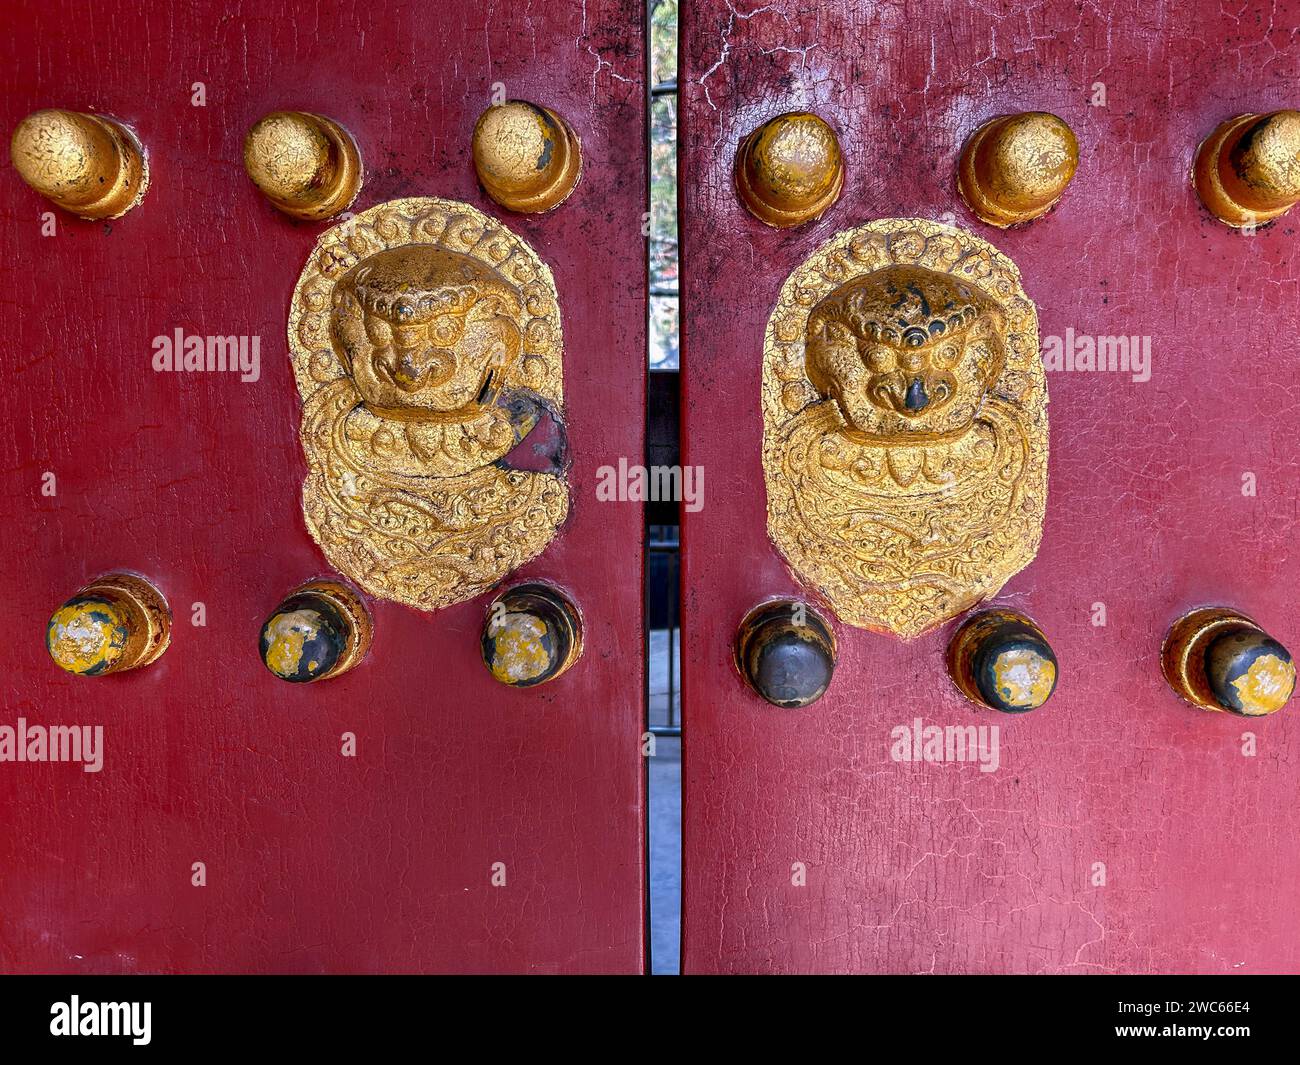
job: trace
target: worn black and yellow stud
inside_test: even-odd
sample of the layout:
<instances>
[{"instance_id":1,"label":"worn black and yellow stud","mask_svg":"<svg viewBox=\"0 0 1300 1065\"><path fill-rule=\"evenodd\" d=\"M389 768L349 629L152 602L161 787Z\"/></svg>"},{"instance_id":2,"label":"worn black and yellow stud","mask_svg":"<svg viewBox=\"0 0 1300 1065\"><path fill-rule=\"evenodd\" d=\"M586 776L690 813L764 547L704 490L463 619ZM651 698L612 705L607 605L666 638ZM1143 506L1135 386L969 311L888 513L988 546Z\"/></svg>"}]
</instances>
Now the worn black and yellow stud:
<instances>
[{"instance_id":1,"label":"worn black and yellow stud","mask_svg":"<svg viewBox=\"0 0 1300 1065\"><path fill-rule=\"evenodd\" d=\"M54 612L47 626L47 648L54 662L67 672L81 676L99 676L131 670L154 662L166 649L170 641L171 612L162 593L141 576L125 573L112 573L96 578Z\"/></svg>"},{"instance_id":2,"label":"worn black and yellow stud","mask_svg":"<svg viewBox=\"0 0 1300 1065\"><path fill-rule=\"evenodd\" d=\"M947 657L949 674L960 691L973 703L1006 713L1025 713L1043 706L1055 691L1058 678L1058 664L1053 650L1039 627L1026 616L1010 610L994 609L975 614L963 622L949 643Z\"/></svg>"},{"instance_id":3,"label":"worn black and yellow stud","mask_svg":"<svg viewBox=\"0 0 1300 1065\"><path fill-rule=\"evenodd\" d=\"M581 146L577 135L567 121L549 108L524 101L514 100L489 107L478 119L472 135L471 154L478 178L487 195L505 209L521 213L539 213L551 210L565 201L577 186L581 175Z\"/></svg>"},{"instance_id":4,"label":"worn black and yellow stud","mask_svg":"<svg viewBox=\"0 0 1300 1065\"><path fill-rule=\"evenodd\" d=\"M554 679L569 669L582 653L582 626L580 614L571 601L556 589L542 583L527 583L507 590L489 606L481 638L482 658L492 676L503 684L515 687L531 687Z\"/></svg>"},{"instance_id":5,"label":"worn black and yellow stud","mask_svg":"<svg viewBox=\"0 0 1300 1065\"><path fill-rule=\"evenodd\" d=\"M832 680L836 661L836 643L833 630L824 618L805 603L796 600L782 599L761 604L746 615L737 632L735 651L737 668L751 689L770 704L785 708L802 708L815 702L825 694Z\"/></svg>"},{"instance_id":6,"label":"worn black and yellow stud","mask_svg":"<svg viewBox=\"0 0 1300 1065\"><path fill-rule=\"evenodd\" d=\"M1229 608L1198 608L1178 620L1171 628L1162 647L1162 670L1169 685L1183 700L1203 709L1250 717L1266 716L1282 709L1294 691L1297 670L1289 652L1247 616Z\"/></svg>"},{"instance_id":7,"label":"worn black and yellow stud","mask_svg":"<svg viewBox=\"0 0 1300 1065\"><path fill-rule=\"evenodd\" d=\"M342 582L325 579L307 583L294 590L265 621L260 631L259 648L263 662L275 676L292 683L307 683L339 676L358 664L369 650L373 629L370 615L360 595Z\"/></svg>"}]
</instances>

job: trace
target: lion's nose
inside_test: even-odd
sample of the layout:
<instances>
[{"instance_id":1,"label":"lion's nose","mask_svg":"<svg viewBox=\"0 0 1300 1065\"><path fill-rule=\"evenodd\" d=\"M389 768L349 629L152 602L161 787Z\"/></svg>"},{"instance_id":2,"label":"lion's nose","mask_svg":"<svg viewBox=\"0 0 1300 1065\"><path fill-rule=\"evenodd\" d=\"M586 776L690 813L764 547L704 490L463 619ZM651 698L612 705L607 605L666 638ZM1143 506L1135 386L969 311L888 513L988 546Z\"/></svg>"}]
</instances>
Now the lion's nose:
<instances>
[{"instance_id":1,"label":"lion's nose","mask_svg":"<svg viewBox=\"0 0 1300 1065\"><path fill-rule=\"evenodd\" d=\"M451 377L455 370L455 358L452 352L425 344L425 346L413 348L396 348L387 363L392 381L402 391L413 392L425 387L440 385Z\"/></svg>"},{"instance_id":2,"label":"lion's nose","mask_svg":"<svg viewBox=\"0 0 1300 1065\"><path fill-rule=\"evenodd\" d=\"M907 388L904 399L905 406L909 411L916 412L922 411L930 401L925 389L924 379L919 376L912 378Z\"/></svg>"}]
</instances>

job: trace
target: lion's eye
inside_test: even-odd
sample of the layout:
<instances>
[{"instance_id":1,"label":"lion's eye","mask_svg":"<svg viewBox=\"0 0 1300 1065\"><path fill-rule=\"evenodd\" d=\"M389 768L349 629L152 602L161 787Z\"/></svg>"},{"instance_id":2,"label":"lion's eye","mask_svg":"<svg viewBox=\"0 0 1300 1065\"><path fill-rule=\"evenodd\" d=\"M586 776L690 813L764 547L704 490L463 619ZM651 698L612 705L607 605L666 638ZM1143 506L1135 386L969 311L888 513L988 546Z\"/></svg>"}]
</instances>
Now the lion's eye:
<instances>
[{"instance_id":1,"label":"lion's eye","mask_svg":"<svg viewBox=\"0 0 1300 1065\"><path fill-rule=\"evenodd\" d=\"M444 347L450 346L459 340L464 328L464 320L454 315L440 315L431 322L429 328L429 336L432 342L436 345Z\"/></svg>"},{"instance_id":2,"label":"lion's eye","mask_svg":"<svg viewBox=\"0 0 1300 1065\"><path fill-rule=\"evenodd\" d=\"M366 334L369 340L373 345L382 347L390 344L392 339L392 328L387 322L375 315L366 315L364 321Z\"/></svg>"},{"instance_id":3,"label":"lion's eye","mask_svg":"<svg viewBox=\"0 0 1300 1065\"><path fill-rule=\"evenodd\" d=\"M873 348L868 353L866 362L869 368L874 372L880 373L889 371L894 367L895 361L894 353L886 348Z\"/></svg>"},{"instance_id":4,"label":"lion's eye","mask_svg":"<svg viewBox=\"0 0 1300 1065\"><path fill-rule=\"evenodd\" d=\"M931 362L936 368L947 369L955 365L961 355L961 347L955 343L945 343L934 349L931 355Z\"/></svg>"}]
</instances>

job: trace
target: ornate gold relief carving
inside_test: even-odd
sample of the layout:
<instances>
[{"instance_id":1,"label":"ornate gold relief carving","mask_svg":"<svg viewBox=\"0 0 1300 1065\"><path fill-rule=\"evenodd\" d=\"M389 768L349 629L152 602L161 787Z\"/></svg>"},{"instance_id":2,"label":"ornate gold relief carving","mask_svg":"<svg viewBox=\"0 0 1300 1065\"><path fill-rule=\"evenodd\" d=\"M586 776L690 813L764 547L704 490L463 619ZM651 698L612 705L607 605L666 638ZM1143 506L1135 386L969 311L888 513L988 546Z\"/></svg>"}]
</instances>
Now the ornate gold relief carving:
<instances>
[{"instance_id":1,"label":"ornate gold relief carving","mask_svg":"<svg viewBox=\"0 0 1300 1065\"><path fill-rule=\"evenodd\" d=\"M1009 257L965 231L918 219L883 219L837 234L788 277L766 329L763 366L764 458L769 534L801 580L823 593L844 622L912 639L993 594L1036 555L1046 503L1047 433L1045 375L1039 354L1036 312Z\"/></svg>"},{"instance_id":2,"label":"ornate gold relief carving","mask_svg":"<svg viewBox=\"0 0 1300 1065\"><path fill-rule=\"evenodd\" d=\"M295 379L304 402L301 437L309 468L302 499L308 528L335 567L373 595L429 610L476 597L543 550L567 514L562 379L562 333L557 295L550 270L521 238L467 204L432 198L410 198L381 203L324 233L295 287L288 329Z\"/></svg>"}]
</instances>

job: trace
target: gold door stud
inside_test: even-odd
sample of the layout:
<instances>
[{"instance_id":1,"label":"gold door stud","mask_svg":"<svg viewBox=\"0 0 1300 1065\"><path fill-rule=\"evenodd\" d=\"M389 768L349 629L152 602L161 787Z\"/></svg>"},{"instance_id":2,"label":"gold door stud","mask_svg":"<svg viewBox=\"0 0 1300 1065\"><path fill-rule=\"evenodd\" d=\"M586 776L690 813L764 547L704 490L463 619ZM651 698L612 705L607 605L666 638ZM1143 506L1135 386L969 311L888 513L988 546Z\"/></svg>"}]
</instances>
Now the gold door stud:
<instances>
[{"instance_id":1,"label":"gold door stud","mask_svg":"<svg viewBox=\"0 0 1300 1065\"><path fill-rule=\"evenodd\" d=\"M11 141L11 159L20 176L32 188L63 209L83 218L95 220L118 218L141 201L149 181L147 163L140 143L124 125L104 116L50 108L29 114L16 128Z\"/></svg>"},{"instance_id":2,"label":"gold door stud","mask_svg":"<svg viewBox=\"0 0 1300 1065\"><path fill-rule=\"evenodd\" d=\"M1225 224L1237 228L1271 221L1286 213L1300 198L1300 111L1280 110L1265 114L1242 114L1223 123L1199 146L1193 170L1193 184L1204 205Z\"/></svg>"},{"instance_id":3,"label":"gold door stud","mask_svg":"<svg viewBox=\"0 0 1300 1065\"><path fill-rule=\"evenodd\" d=\"M737 154L734 177L736 192L741 202L754 217L775 228L790 228L818 218L836 202L843 188L844 168L842 153L835 131L820 116L807 112L795 112L775 117L751 132L742 143Z\"/></svg>"},{"instance_id":4,"label":"gold door stud","mask_svg":"<svg viewBox=\"0 0 1300 1065\"><path fill-rule=\"evenodd\" d=\"M1068 124L1055 115L1043 112L1028 112L995 118L978 127L963 147L958 170L958 190L971 211L985 223L1003 228L1034 220L1049 211L1060 199L1076 172L1079 156L1078 142Z\"/></svg>"},{"instance_id":5,"label":"gold door stud","mask_svg":"<svg viewBox=\"0 0 1300 1065\"><path fill-rule=\"evenodd\" d=\"M359 151L353 137L340 125L327 117L296 111L277 111L264 116L249 131L244 142L244 164L249 177L279 211L306 222L330 218L346 210L356 199L362 185L362 166Z\"/></svg>"},{"instance_id":6,"label":"gold door stud","mask_svg":"<svg viewBox=\"0 0 1300 1065\"><path fill-rule=\"evenodd\" d=\"M520 213L537 213L549 211L563 203L577 186L581 175L581 147L576 133L562 117L548 108L524 101L509 101L489 107L477 120L472 136L472 157L479 181L490 198L505 209Z\"/></svg>"}]
</instances>

